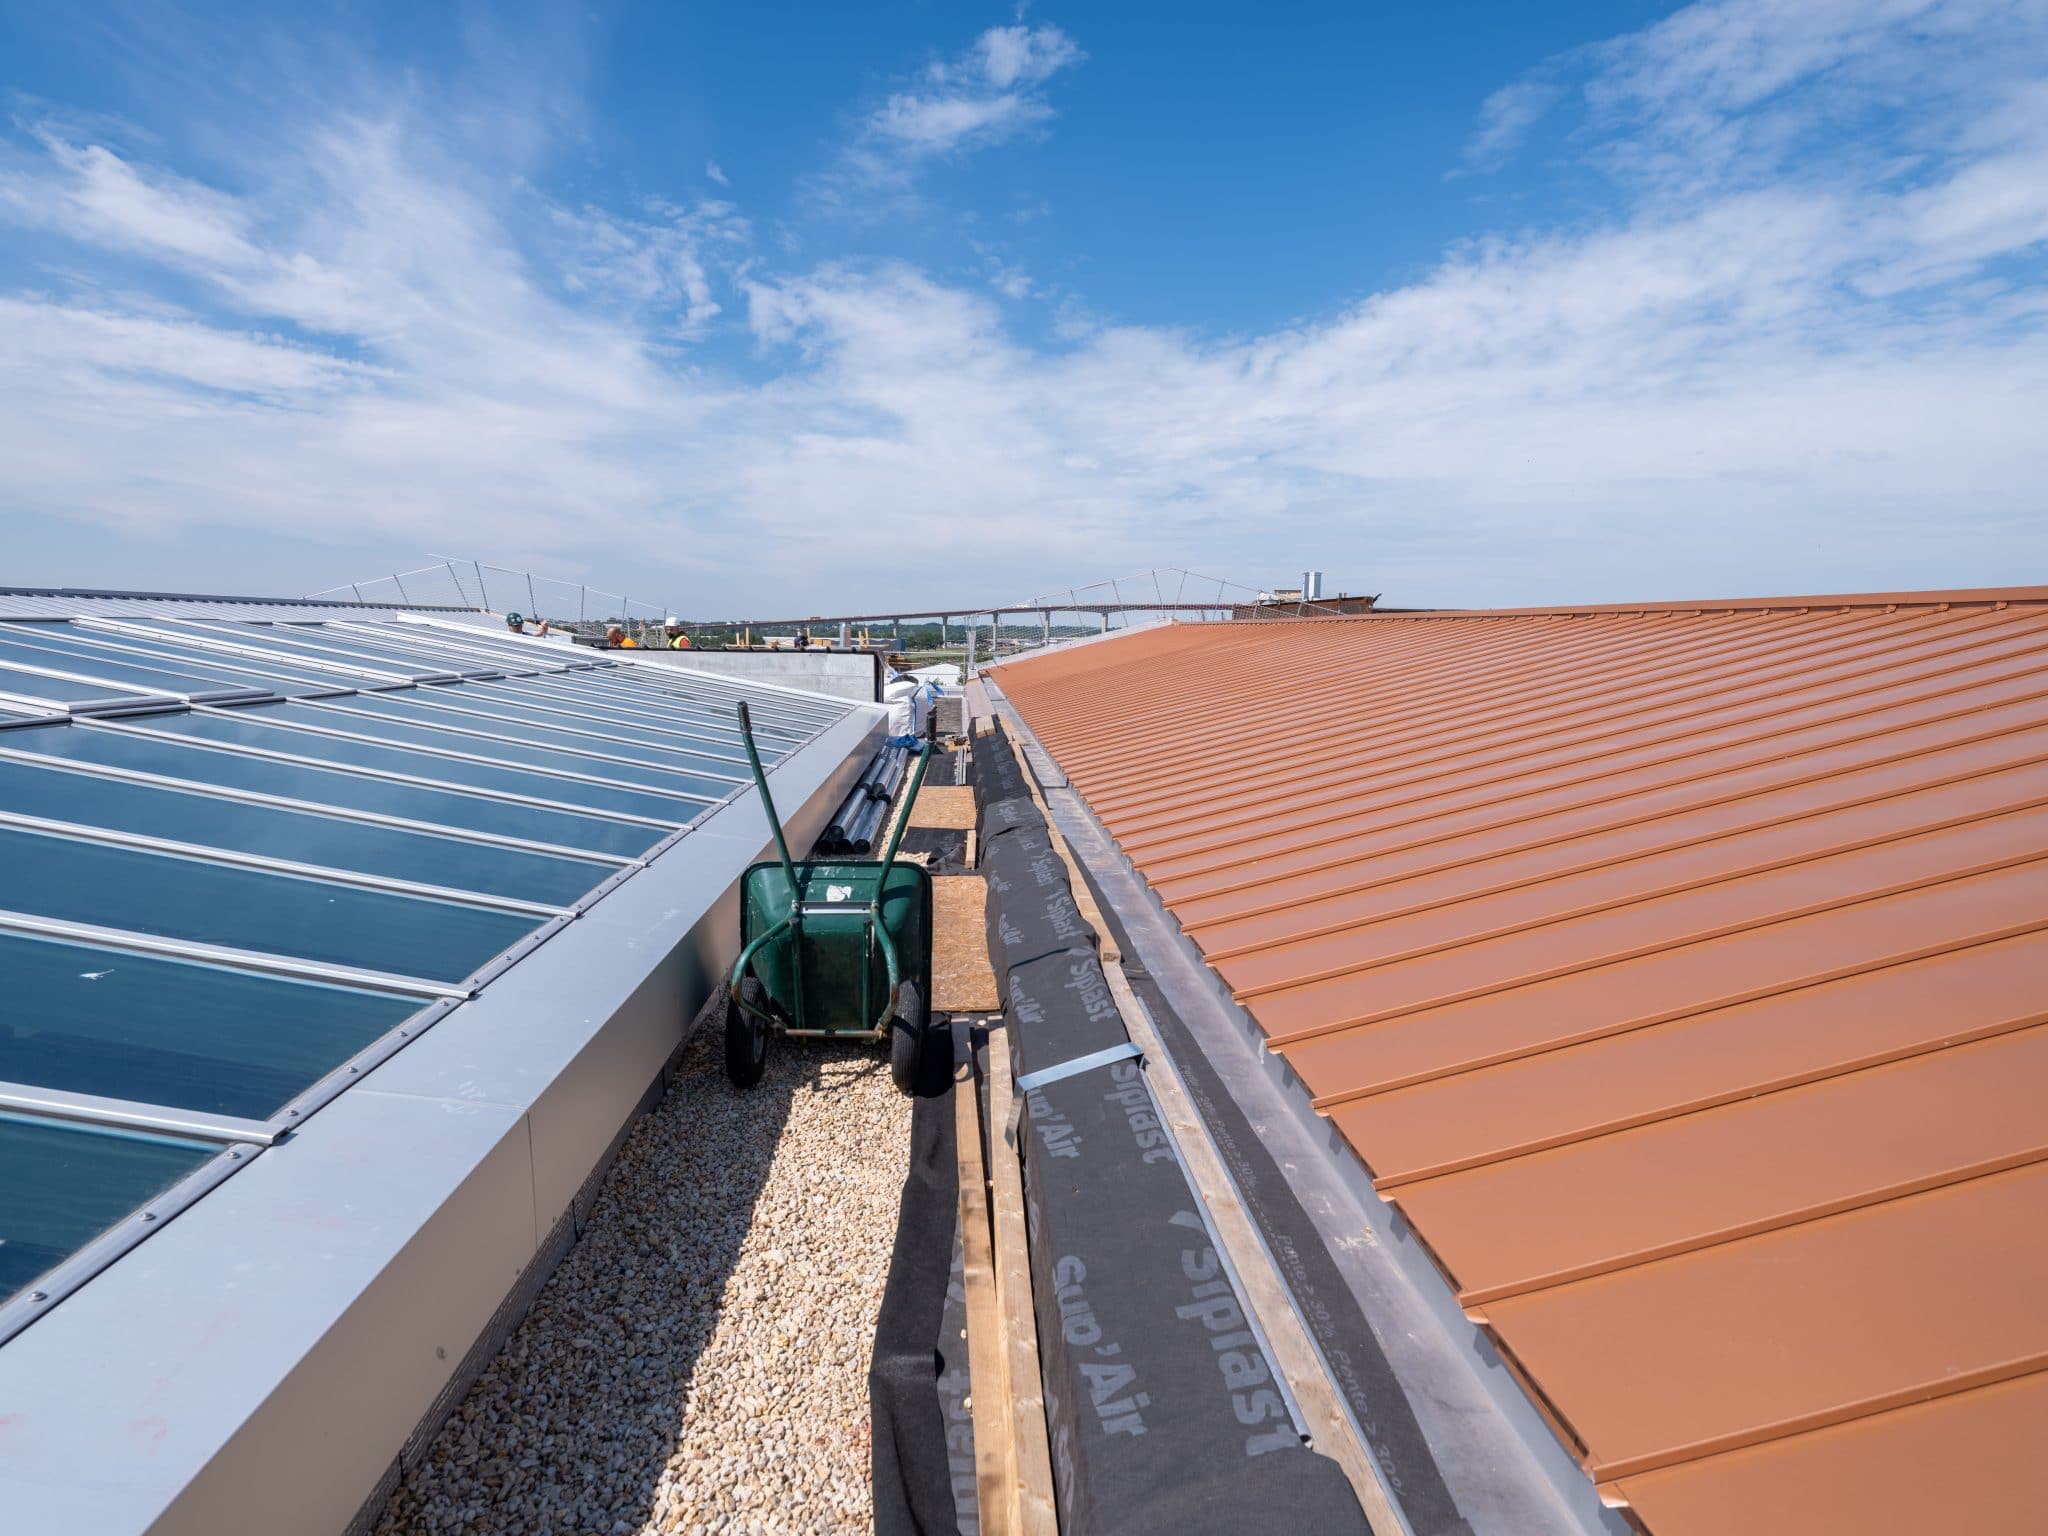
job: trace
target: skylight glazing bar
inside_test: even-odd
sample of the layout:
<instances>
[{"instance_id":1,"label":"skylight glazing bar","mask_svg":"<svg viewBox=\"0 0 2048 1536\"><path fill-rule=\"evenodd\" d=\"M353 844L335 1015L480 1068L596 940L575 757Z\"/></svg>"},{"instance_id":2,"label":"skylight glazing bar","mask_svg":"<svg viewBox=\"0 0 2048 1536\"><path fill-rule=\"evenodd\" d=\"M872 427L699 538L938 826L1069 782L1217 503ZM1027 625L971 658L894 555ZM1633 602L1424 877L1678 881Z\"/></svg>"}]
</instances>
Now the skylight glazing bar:
<instances>
[{"instance_id":1,"label":"skylight glazing bar","mask_svg":"<svg viewBox=\"0 0 2048 1536\"><path fill-rule=\"evenodd\" d=\"M474 687L440 685L412 690L390 690L352 696L370 709L382 705L415 705L439 715L481 722L471 729L489 735L520 730L632 748L644 754L651 748L646 739L586 728L599 722L594 717L516 705L500 700L480 700ZM738 766L729 756L663 745L651 749L667 756L695 760L684 771L746 783L747 775L723 770ZM646 757L563 745L562 750L580 750L586 755L646 764ZM719 768L694 766L694 762L721 764ZM555 724L570 719L581 721L583 725ZM497 710L479 706L497 702Z\"/></svg>"},{"instance_id":2,"label":"skylight glazing bar","mask_svg":"<svg viewBox=\"0 0 2048 1536\"><path fill-rule=\"evenodd\" d=\"M551 679L533 679L520 682L500 682L489 685L503 696L509 694L537 703L573 703L608 712L598 717L614 724L737 751L740 742L736 719L730 732L719 730L715 722L633 707L632 694L593 696L589 693L551 690L541 686ZM764 756L778 760L786 751L780 739L762 742ZM757 737L779 738L784 733L757 727Z\"/></svg>"},{"instance_id":3,"label":"skylight glazing bar","mask_svg":"<svg viewBox=\"0 0 2048 1536\"><path fill-rule=\"evenodd\" d=\"M78 671L77 659L55 648L22 641L9 642L8 626L0 626L0 662L13 669L119 691L153 691L176 700L260 697L270 692L266 689L208 686L215 680L179 673L175 669L129 666L116 661L98 663L99 671ZM84 665L91 668L97 664L88 660Z\"/></svg>"},{"instance_id":4,"label":"skylight glazing bar","mask_svg":"<svg viewBox=\"0 0 2048 1536\"><path fill-rule=\"evenodd\" d=\"M278 681L326 692L350 692L377 680L365 674L317 670L314 664L278 655L256 656L240 650L209 651L177 639L131 634L90 621L78 621L73 627L79 636L89 636L93 645L137 657L155 657L175 663L191 663L226 673L261 678L275 692Z\"/></svg>"},{"instance_id":5,"label":"skylight glazing bar","mask_svg":"<svg viewBox=\"0 0 2048 1536\"><path fill-rule=\"evenodd\" d=\"M399 741L367 731L351 731L342 726L317 723L301 715L287 715L277 710L256 711L195 707L191 713L202 718L257 719L265 727L319 736L359 744L367 743L393 751L470 764L494 770L537 775L570 783L588 784L613 792L637 792L653 799L673 799L705 806L716 804L718 797L680 790L641 790L602 775L512 761L454 747L431 746L411 741ZM346 712L321 703L308 702L305 707L343 718L377 719L369 715L351 716ZM672 821L656 821L660 825L685 824L694 817L685 817Z\"/></svg>"},{"instance_id":6,"label":"skylight glazing bar","mask_svg":"<svg viewBox=\"0 0 2048 1536\"><path fill-rule=\"evenodd\" d=\"M17 1334L216 1187L249 1164L265 1149L261 1144L239 1143L226 1146L192 1173L41 1275L27 1290L0 1305L0 1345Z\"/></svg>"},{"instance_id":7,"label":"skylight glazing bar","mask_svg":"<svg viewBox=\"0 0 2048 1536\"><path fill-rule=\"evenodd\" d=\"M524 694L504 682L466 686L462 694L474 704L480 701L523 712L512 718L525 718L527 713L612 727L612 733L603 733L610 739L634 743L636 738L612 734L621 730L637 730L687 743L670 749L745 766L745 758L736 741L730 743L721 738L699 736L660 727L636 725L613 714L595 713L604 706L569 696Z\"/></svg>"},{"instance_id":8,"label":"skylight glazing bar","mask_svg":"<svg viewBox=\"0 0 2048 1536\"><path fill-rule=\"evenodd\" d=\"M95 618L89 623L152 641L161 640L224 654L318 670L359 687L365 684L410 684L413 674L354 664L333 657L312 655L275 645L264 646L256 638L265 626L241 625L219 638L194 626L176 631L130 619ZM231 636L247 630L249 638L240 640Z\"/></svg>"},{"instance_id":9,"label":"skylight glazing bar","mask_svg":"<svg viewBox=\"0 0 2048 1536\"><path fill-rule=\"evenodd\" d=\"M391 673L395 682L415 681L425 678L443 681L456 681L468 674L451 670L443 663L422 667L415 658L338 643L324 643L315 635L302 634L295 629L290 633L277 633L280 627L275 625L234 626L264 632L263 642L286 653L326 659L332 663L349 665L361 670L375 669Z\"/></svg>"},{"instance_id":10,"label":"skylight glazing bar","mask_svg":"<svg viewBox=\"0 0 2048 1536\"><path fill-rule=\"evenodd\" d=\"M822 726L840 718L853 701L840 701L844 706L835 713L832 705L819 696L791 698L779 692L770 694L756 681L712 672L681 664L651 663L632 668L632 675L645 680L647 685L723 709L743 700L752 704L765 700L765 707L795 718L814 720Z\"/></svg>"},{"instance_id":11,"label":"skylight glazing bar","mask_svg":"<svg viewBox=\"0 0 2048 1536\"><path fill-rule=\"evenodd\" d=\"M683 663L648 661L627 663L618 670L652 686L693 696L702 702L723 708L741 701L762 701L768 706L793 715L812 716L825 722L838 717L833 710L851 707L855 701L817 694L768 680L714 672Z\"/></svg>"},{"instance_id":12,"label":"skylight glazing bar","mask_svg":"<svg viewBox=\"0 0 2048 1536\"><path fill-rule=\"evenodd\" d=\"M662 686L635 681L648 667L637 667L625 673L547 679L551 686L563 691L602 696L627 702L650 713L721 727L730 724L736 733L736 704L697 698ZM772 697L755 713L757 737L763 733L801 740L814 733L816 728L808 717L791 716ZM744 695L752 708L756 698Z\"/></svg>"},{"instance_id":13,"label":"skylight glazing bar","mask_svg":"<svg viewBox=\"0 0 2048 1536\"><path fill-rule=\"evenodd\" d=\"M103 1125L167 1135L271 1145L284 1130L270 1122L116 1098L72 1092L0 1080L0 1110L92 1125Z\"/></svg>"},{"instance_id":14,"label":"skylight glazing bar","mask_svg":"<svg viewBox=\"0 0 2048 1536\"><path fill-rule=\"evenodd\" d=\"M303 863L215 845L191 843L75 822L53 819L0 809L0 825L113 846L343 885L542 917L570 915L576 909L478 891L430 884L332 866Z\"/></svg>"},{"instance_id":15,"label":"skylight glazing bar","mask_svg":"<svg viewBox=\"0 0 2048 1536\"><path fill-rule=\"evenodd\" d=\"M527 741L518 733L514 722L476 715L466 716L478 724L464 724L457 721L420 720L406 716L385 714L353 702L362 695L353 695L342 698L306 702L313 707L365 720L405 725L488 742L497 742L603 763L616 763L642 772L657 773L682 778L708 778L734 783L746 782L742 775L681 768L622 753L605 752L589 748L562 746ZM410 700L410 694L379 694L377 698ZM497 725L499 729L486 729L484 722ZM668 793L657 784L649 786Z\"/></svg>"},{"instance_id":16,"label":"skylight glazing bar","mask_svg":"<svg viewBox=\"0 0 2048 1536\"><path fill-rule=\"evenodd\" d=\"M513 804L665 830L682 822L608 810L597 810L582 805L389 770L342 763L333 760L188 735L178 735L131 724L100 721L94 723L97 728L125 732L229 754L313 768Z\"/></svg>"},{"instance_id":17,"label":"skylight glazing bar","mask_svg":"<svg viewBox=\"0 0 2048 1536\"><path fill-rule=\"evenodd\" d=\"M343 620L331 620L319 625L320 633L336 643L429 660L441 666L460 665L501 675L509 671L558 671L560 665L519 652L509 656L474 646L440 643L410 631Z\"/></svg>"},{"instance_id":18,"label":"skylight glazing bar","mask_svg":"<svg viewBox=\"0 0 2048 1536\"><path fill-rule=\"evenodd\" d=\"M424 626L380 625L340 621L325 626L331 629L358 633L368 640L429 653L471 658L507 674L540 674L592 669L592 662L571 660L566 648L551 645L546 649L566 652L558 658L537 648L531 651L510 645L499 646L465 632Z\"/></svg>"},{"instance_id":19,"label":"skylight glazing bar","mask_svg":"<svg viewBox=\"0 0 2048 1536\"><path fill-rule=\"evenodd\" d=\"M16 750L0 745L0 758L78 774L167 789L223 800L317 815L338 820L478 842L514 850L605 864L621 870L645 866L645 859L473 829L211 783L101 763ZM341 774L349 770L322 764Z\"/></svg>"},{"instance_id":20,"label":"skylight glazing bar","mask_svg":"<svg viewBox=\"0 0 2048 1536\"><path fill-rule=\"evenodd\" d=\"M63 706L52 701L4 691L0 691L0 705L4 705L9 711L18 711L31 718L60 719L67 714Z\"/></svg>"},{"instance_id":21,"label":"skylight glazing bar","mask_svg":"<svg viewBox=\"0 0 2048 1536\"><path fill-rule=\"evenodd\" d=\"M473 988L465 983L446 983L423 978L135 932L74 921L0 910L0 931L51 937L105 948L189 960L265 974L336 983L405 996L462 999L473 995Z\"/></svg>"},{"instance_id":22,"label":"skylight glazing bar","mask_svg":"<svg viewBox=\"0 0 2048 1536\"><path fill-rule=\"evenodd\" d=\"M630 701L634 706L655 713L736 730L736 701L706 699L650 683L636 681L645 668L619 676L559 679L559 685L589 694ZM757 737L764 730L769 734L797 740L806 739L821 727L810 717L787 712L771 694L761 711L755 712ZM743 696L750 705L757 701L754 695Z\"/></svg>"}]
</instances>

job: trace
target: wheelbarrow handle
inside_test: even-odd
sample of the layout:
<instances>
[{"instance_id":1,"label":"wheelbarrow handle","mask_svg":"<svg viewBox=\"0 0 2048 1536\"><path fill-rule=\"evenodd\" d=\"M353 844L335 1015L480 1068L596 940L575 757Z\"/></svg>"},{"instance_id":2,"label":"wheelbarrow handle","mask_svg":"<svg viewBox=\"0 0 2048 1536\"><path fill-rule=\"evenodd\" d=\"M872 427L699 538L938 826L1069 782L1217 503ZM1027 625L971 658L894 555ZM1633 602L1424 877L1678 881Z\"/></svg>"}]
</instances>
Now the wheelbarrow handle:
<instances>
[{"instance_id":1,"label":"wheelbarrow handle","mask_svg":"<svg viewBox=\"0 0 2048 1536\"><path fill-rule=\"evenodd\" d=\"M798 881L781 822L772 798L754 738L749 707L744 700L736 706L743 742L753 775L789 885L791 903L793 912L801 899Z\"/></svg>"}]
</instances>

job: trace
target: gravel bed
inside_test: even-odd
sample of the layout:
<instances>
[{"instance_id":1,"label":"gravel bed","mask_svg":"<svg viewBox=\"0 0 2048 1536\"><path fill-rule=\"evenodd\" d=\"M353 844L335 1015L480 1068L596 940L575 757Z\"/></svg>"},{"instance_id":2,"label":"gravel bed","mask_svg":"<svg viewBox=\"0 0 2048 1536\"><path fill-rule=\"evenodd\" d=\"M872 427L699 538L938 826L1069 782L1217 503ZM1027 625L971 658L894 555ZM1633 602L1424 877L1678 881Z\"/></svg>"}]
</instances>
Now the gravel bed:
<instances>
[{"instance_id":1,"label":"gravel bed","mask_svg":"<svg viewBox=\"0 0 2048 1536\"><path fill-rule=\"evenodd\" d=\"M666 1096L633 1131L605 1182L589 1228L543 1289L533 1309L387 1504L377 1535L520 1533L846 1532L872 1529L866 1373L909 1151L910 1102L893 1091L879 1047L775 1041L763 1083L741 1095L723 1078L721 1029L699 1029Z\"/></svg>"}]
</instances>

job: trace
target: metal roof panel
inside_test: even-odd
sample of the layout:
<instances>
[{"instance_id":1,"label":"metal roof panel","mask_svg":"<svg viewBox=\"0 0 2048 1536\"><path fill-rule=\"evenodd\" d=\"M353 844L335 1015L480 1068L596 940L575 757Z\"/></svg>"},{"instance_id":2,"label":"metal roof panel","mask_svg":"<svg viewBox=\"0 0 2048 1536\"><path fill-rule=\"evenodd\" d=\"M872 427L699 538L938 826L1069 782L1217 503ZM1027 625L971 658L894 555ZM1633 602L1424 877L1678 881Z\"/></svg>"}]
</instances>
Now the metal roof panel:
<instances>
[{"instance_id":1,"label":"metal roof panel","mask_svg":"<svg viewBox=\"0 0 2048 1536\"><path fill-rule=\"evenodd\" d=\"M2048 1120L2039 1108L2048 1054L2048 588L1178 625L1003 665L1003 690L1413 1227L1604 1490L1661 1536L1728 1529L1916 1531L1956 1510L1981 1511L1973 1529L2025 1528L2042 1494L2030 1451L2048 1429Z\"/></svg>"}]
</instances>

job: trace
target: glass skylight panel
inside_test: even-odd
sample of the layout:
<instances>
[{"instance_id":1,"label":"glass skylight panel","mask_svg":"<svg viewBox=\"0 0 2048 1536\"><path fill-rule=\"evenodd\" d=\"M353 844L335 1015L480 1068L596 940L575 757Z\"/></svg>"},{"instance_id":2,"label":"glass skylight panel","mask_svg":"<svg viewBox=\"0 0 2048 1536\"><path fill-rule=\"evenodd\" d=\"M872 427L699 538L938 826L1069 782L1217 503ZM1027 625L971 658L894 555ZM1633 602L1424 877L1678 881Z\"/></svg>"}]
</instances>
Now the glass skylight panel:
<instances>
[{"instance_id":1,"label":"glass skylight panel","mask_svg":"<svg viewBox=\"0 0 2048 1536\"><path fill-rule=\"evenodd\" d=\"M211 652L196 644L184 644L139 634L94 631L94 641L119 649L132 660L142 660L150 655L159 655L167 662L202 666L241 678L246 686L267 686L280 693L300 692L308 688L340 689L375 685L382 681L360 672L324 671L277 656L251 654L247 651Z\"/></svg>"},{"instance_id":2,"label":"glass skylight panel","mask_svg":"<svg viewBox=\"0 0 2048 1536\"><path fill-rule=\"evenodd\" d=\"M505 802L437 786L406 784L310 765L277 762L159 736L79 725L10 731L0 745L193 782L396 817L437 826L522 839L624 857L641 857L666 834L662 829L579 812Z\"/></svg>"},{"instance_id":3,"label":"glass skylight panel","mask_svg":"<svg viewBox=\"0 0 2048 1536\"><path fill-rule=\"evenodd\" d=\"M418 998L105 948L62 939L0 933L0 970L9 980L0 1000L0 1080L42 1088L259 1120L277 1115L291 1100L427 1006Z\"/></svg>"},{"instance_id":4,"label":"glass skylight panel","mask_svg":"<svg viewBox=\"0 0 2048 1536\"><path fill-rule=\"evenodd\" d=\"M730 751L744 763L736 717L729 725L641 707L628 696L559 686L564 680L551 676L482 684L504 697L544 704L553 703L590 711L619 726L658 733L663 737L688 741L718 751ZM768 733L757 723L757 741L765 762L780 758L782 737Z\"/></svg>"},{"instance_id":5,"label":"glass skylight panel","mask_svg":"<svg viewBox=\"0 0 2048 1536\"><path fill-rule=\"evenodd\" d=\"M211 620L190 626L201 633L276 650L285 654L373 672L389 676L409 677L429 673L444 673L454 669L376 652L372 647L328 643L305 631L305 626L290 628L278 625L232 625Z\"/></svg>"},{"instance_id":6,"label":"glass skylight panel","mask_svg":"<svg viewBox=\"0 0 2048 1536\"><path fill-rule=\"evenodd\" d=\"M194 712L150 716L145 723L149 730L223 742L482 789L549 800L583 808L651 817L682 826L700 814L705 803L600 783L555 778L529 770L429 755L359 737L336 737L271 723L281 705L261 705L231 713Z\"/></svg>"},{"instance_id":7,"label":"glass skylight panel","mask_svg":"<svg viewBox=\"0 0 2048 1536\"><path fill-rule=\"evenodd\" d=\"M0 1112L0 1303L29 1288L32 1282L192 1173L222 1150L217 1144L53 1121Z\"/></svg>"},{"instance_id":8,"label":"glass skylight panel","mask_svg":"<svg viewBox=\"0 0 2048 1536\"><path fill-rule=\"evenodd\" d=\"M201 694L256 688L255 683L196 672L141 665L113 654L80 654L75 647L20 638L15 632L22 626L0 624L0 659L24 666L45 667L154 693Z\"/></svg>"},{"instance_id":9,"label":"glass skylight panel","mask_svg":"<svg viewBox=\"0 0 2048 1536\"><path fill-rule=\"evenodd\" d=\"M553 693L571 695L606 705L738 738L736 700L712 702L694 700L657 687L637 685L633 680L579 673L522 680ZM808 722L797 722L782 716L772 701L755 711L754 725L757 739L764 737L798 740L808 736L813 728Z\"/></svg>"},{"instance_id":10,"label":"glass skylight panel","mask_svg":"<svg viewBox=\"0 0 2048 1536\"><path fill-rule=\"evenodd\" d=\"M470 654L444 646L415 642L402 635L388 635L324 624L291 626L290 637L305 644L345 648L384 657L412 669L437 672L474 672L496 670L508 664L494 657Z\"/></svg>"},{"instance_id":11,"label":"glass skylight panel","mask_svg":"<svg viewBox=\"0 0 2048 1536\"><path fill-rule=\"evenodd\" d=\"M757 733L763 730L796 738L809 737L825 720L808 710L793 709L784 697L751 689L707 695L697 690L668 685L666 679L684 676L680 669L656 665L618 674L576 674L566 680L586 690L630 701L634 706L710 722L722 729L736 729L736 704L744 698L751 706Z\"/></svg>"},{"instance_id":12,"label":"glass skylight panel","mask_svg":"<svg viewBox=\"0 0 2048 1536\"><path fill-rule=\"evenodd\" d=\"M79 703L131 697L139 698L149 691L48 676L0 665L0 692L63 703Z\"/></svg>"},{"instance_id":13,"label":"glass skylight panel","mask_svg":"<svg viewBox=\"0 0 2048 1536\"><path fill-rule=\"evenodd\" d=\"M536 695L516 691L516 683L475 682L458 685L432 685L436 691L424 696L438 700L444 697L463 708L481 710L513 720L529 721L560 730L595 731L645 747L703 761L707 770L741 776L748 772L744 752L738 742L727 743L702 732L689 736L670 728L649 728L642 723L622 717L602 703L591 703L568 696Z\"/></svg>"},{"instance_id":14,"label":"glass skylight panel","mask_svg":"<svg viewBox=\"0 0 2048 1536\"><path fill-rule=\"evenodd\" d=\"M402 644L454 657L475 658L484 665L529 668L556 667L595 660L595 654L587 648L577 648L552 642L544 646L498 639L495 635L408 623L391 622L358 627L396 644Z\"/></svg>"},{"instance_id":15,"label":"glass skylight panel","mask_svg":"<svg viewBox=\"0 0 2048 1536\"><path fill-rule=\"evenodd\" d=\"M554 905L571 905L613 873L613 866L427 833L84 774L57 767L0 759L0 809L23 815L291 861Z\"/></svg>"},{"instance_id":16,"label":"glass skylight panel","mask_svg":"<svg viewBox=\"0 0 2048 1536\"><path fill-rule=\"evenodd\" d=\"M474 685L425 685L416 689L357 694L341 700L348 708L421 723L501 735L567 751L636 759L644 764L695 772L734 782L746 782L747 769L742 759L694 752L587 717L571 716L484 698Z\"/></svg>"},{"instance_id":17,"label":"glass skylight panel","mask_svg":"<svg viewBox=\"0 0 2048 1536\"><path fill-rule=\"evenodd\" d=\"M543 918L524 914L0 826L0 910L444 982L459 982L539 927Z\"/></svg>"},{"instance_id":18,"label":"glass skylight panel","mask_svg":"<svg viewBox=\"0 0 2048 1536\"><path fill-rule=\"evenodd\" d=\"M736 776L718 779L613 759L602 759L520 742L504 727L497 736L460 733L465 724L462 718L444 715L434 724L388 717L389 712L373 706L359 710L355 697L337 701L338 710L302 705L304 723L351 730L393 742L472 753L508 762L599 777L658 790L694 794L716 799L731 791L739 781ZM485 722L471 722L469 731L488 730Z\"/></svg>"}]
</instances>

